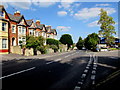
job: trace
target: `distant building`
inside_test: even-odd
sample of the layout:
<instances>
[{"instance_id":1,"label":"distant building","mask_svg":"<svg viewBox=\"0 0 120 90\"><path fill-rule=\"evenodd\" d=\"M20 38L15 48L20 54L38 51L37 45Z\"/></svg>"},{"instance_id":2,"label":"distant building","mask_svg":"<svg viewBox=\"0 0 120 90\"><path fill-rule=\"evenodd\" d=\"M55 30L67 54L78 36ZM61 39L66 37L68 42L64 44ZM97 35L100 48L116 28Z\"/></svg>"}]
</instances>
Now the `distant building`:
<instances>
[{"instance_id":1,"label":"distant building","mask_svg":"<svg viewBox=\"0 0 120 90\"><path fill-rule=\"evenodd\" d=\"M100 44L106 44L105 39L104 37L99 37L100 39ZM120 43L120 38L116 37L114 42L116 45Z\"/></svg>"}]
</instances>

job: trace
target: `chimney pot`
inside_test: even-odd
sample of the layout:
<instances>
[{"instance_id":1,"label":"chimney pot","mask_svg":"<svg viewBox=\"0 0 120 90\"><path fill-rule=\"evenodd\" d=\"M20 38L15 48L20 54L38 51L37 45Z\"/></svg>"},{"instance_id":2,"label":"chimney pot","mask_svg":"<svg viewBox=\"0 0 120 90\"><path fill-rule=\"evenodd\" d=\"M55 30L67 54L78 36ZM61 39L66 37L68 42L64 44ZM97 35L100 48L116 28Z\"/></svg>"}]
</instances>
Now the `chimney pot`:
<instances>
[{"instance_id":1,"label":"chimney pot","mask_svg":"<svg viewBox=\"0 0 120 90\"><path fill-rule=\"evenodd\" d=\"M15 16L20 16L20 14L21 16L20 11L17 11L15 12L14 13Z\"/></svg>"}]
</instances>

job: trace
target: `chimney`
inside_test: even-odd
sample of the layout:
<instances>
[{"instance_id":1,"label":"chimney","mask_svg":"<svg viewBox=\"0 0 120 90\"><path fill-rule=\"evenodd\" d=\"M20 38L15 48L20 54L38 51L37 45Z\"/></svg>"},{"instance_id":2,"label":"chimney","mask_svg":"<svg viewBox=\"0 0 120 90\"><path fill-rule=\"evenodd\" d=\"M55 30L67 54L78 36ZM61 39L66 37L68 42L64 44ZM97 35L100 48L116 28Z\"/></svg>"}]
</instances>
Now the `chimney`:
<instances>
[{"instance_id":1,"label":"chimney","mask_svg":"<svg viewBox=\"0 0 120 90\"><path fill-rule=\"evenodd\" d=\"M36 20L36 24L39 25L40 25L40 20Z\"/></svg>"},{"instance_id":2,"label":"chimney","mask_svg":"<svg viewBox=\"0 0 120 90\"><path fill-rule=\"evenodd\" d=\"M13 14L16 16L20 16L20 14L21 16L20 11L17 11Z\"/></svg>"}]
</instances>

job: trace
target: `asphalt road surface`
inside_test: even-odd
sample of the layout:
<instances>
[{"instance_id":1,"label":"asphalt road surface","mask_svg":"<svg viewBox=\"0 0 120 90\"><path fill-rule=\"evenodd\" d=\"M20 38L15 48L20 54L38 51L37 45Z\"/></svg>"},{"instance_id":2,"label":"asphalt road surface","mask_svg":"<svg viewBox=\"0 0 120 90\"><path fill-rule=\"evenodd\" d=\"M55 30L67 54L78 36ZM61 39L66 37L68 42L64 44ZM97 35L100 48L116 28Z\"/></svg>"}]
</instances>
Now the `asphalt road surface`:
<instances>
[{"instance_id":1,"label":"asphalt road surface","mask_svg":"<svg viewBox=\"0 0 120 90\"><path fill-rule=\"evenodd\" d=\"M15 60L3 63L2 66L2 77L0 77L0 80L2 80L2 90L20 90L18 89L25 90L96 90L94 89L98 90L98 88L103 88L103 82L108 81L108 78L106 81L106 78L114 72L118 71L120 68L120 58L116 56L117 57L112 56L113 53L116 53L114 52L110 52L109 56L107 55L102 56L101 53L88 52L79 50L77 50L75 51L69 52L62 54L50 57L47 57L43 59L29 59Z\"/></svg>"}]
</instances>

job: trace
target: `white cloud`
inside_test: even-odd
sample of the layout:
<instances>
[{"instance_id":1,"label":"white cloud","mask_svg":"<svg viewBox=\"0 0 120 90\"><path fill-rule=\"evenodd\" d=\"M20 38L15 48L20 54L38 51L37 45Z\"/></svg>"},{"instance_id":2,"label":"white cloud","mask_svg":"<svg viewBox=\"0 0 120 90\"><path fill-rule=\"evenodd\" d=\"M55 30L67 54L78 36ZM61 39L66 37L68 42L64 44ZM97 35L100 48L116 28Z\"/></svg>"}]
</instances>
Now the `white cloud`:
<instances>
[{"instance_id":1,"label":"white cloud","mask_svg":"<svg viewBox=\"0 0 120 90\"><path fill-rule=\"evenodd\" d=\"M110 6L110 4L96 4L96 6Z\"/></svg>"},{"instance_id":2,"label":"white cloud","mask_svg":"<svg viewBox=\"0 0 120 90\"><path fill-rule=\"evenodd\" d=\"M74 17L79 20L92 18L97 17L100 12L100 10L101 8L83 8L83 9L74 14ZM117 11L113 8L103 8L104 10L108 12L108 15L115 13Z\"/></svg>"},{"instance_id":3,"label":"white cloud","mask_svg":"<svg viewBox=\"0 0 120 90\"><path fill-rule=\"evenodd\" d=\"M16 0L11 0L11 2L0 2L1 5L4 5L5 8L8 8L8 5L10 5L15 8L30 9L31 3L32 5L31 0L20 0L20 2L16 2Z\"/></svg>"},{"instance_id":4,"label":"white cloud","mask_svg":"<svg viewBox=\"0 0 120 90\"><path fill-rule=\"evenodd\" d=\"M12 7L15 7L25 9L30 9L31 3L32 2L11 2L7 4L14 6Z\"/></svg>"},{"instance_id":5,"label":"white cloud","mask_svg":"<svg viewBox=\"0 0 120 90\"><path fill-rule=\"evenodd\" d=\"M68 31L72 28L71 27L61 26L57 26L57 30L62 31Z\"/></svg>"},{"instance_id":6,"label":"white cloud","mask_svg":"<svg viewBox=\"0 0 120 90\"><path fill-rule=\"evenodd\" d=\"M67 12L65 11L60 11L56 13L60 16L66 16L67 14Z\"/></svg>"},{"instance_id":7,"label":"white cloud","mask_svg":"<svg viewBox=\"0 0 120 90\"><path fill-rule=\"evenodd\" d=\"M53 5L57 2L33 2L34 5L42 7L48 7Z\"/></svg>"},{"instance_id":8,"label":"white cloud","mask_svg":"<svg viewBox=\"0 0 120 90\"><path fill-rule=\"evenodd\" d=\"M92 27L101 26L97 24L98 22L99 21L95 21L88 24L89 27Z\"/></svg>"}]
</instances>

